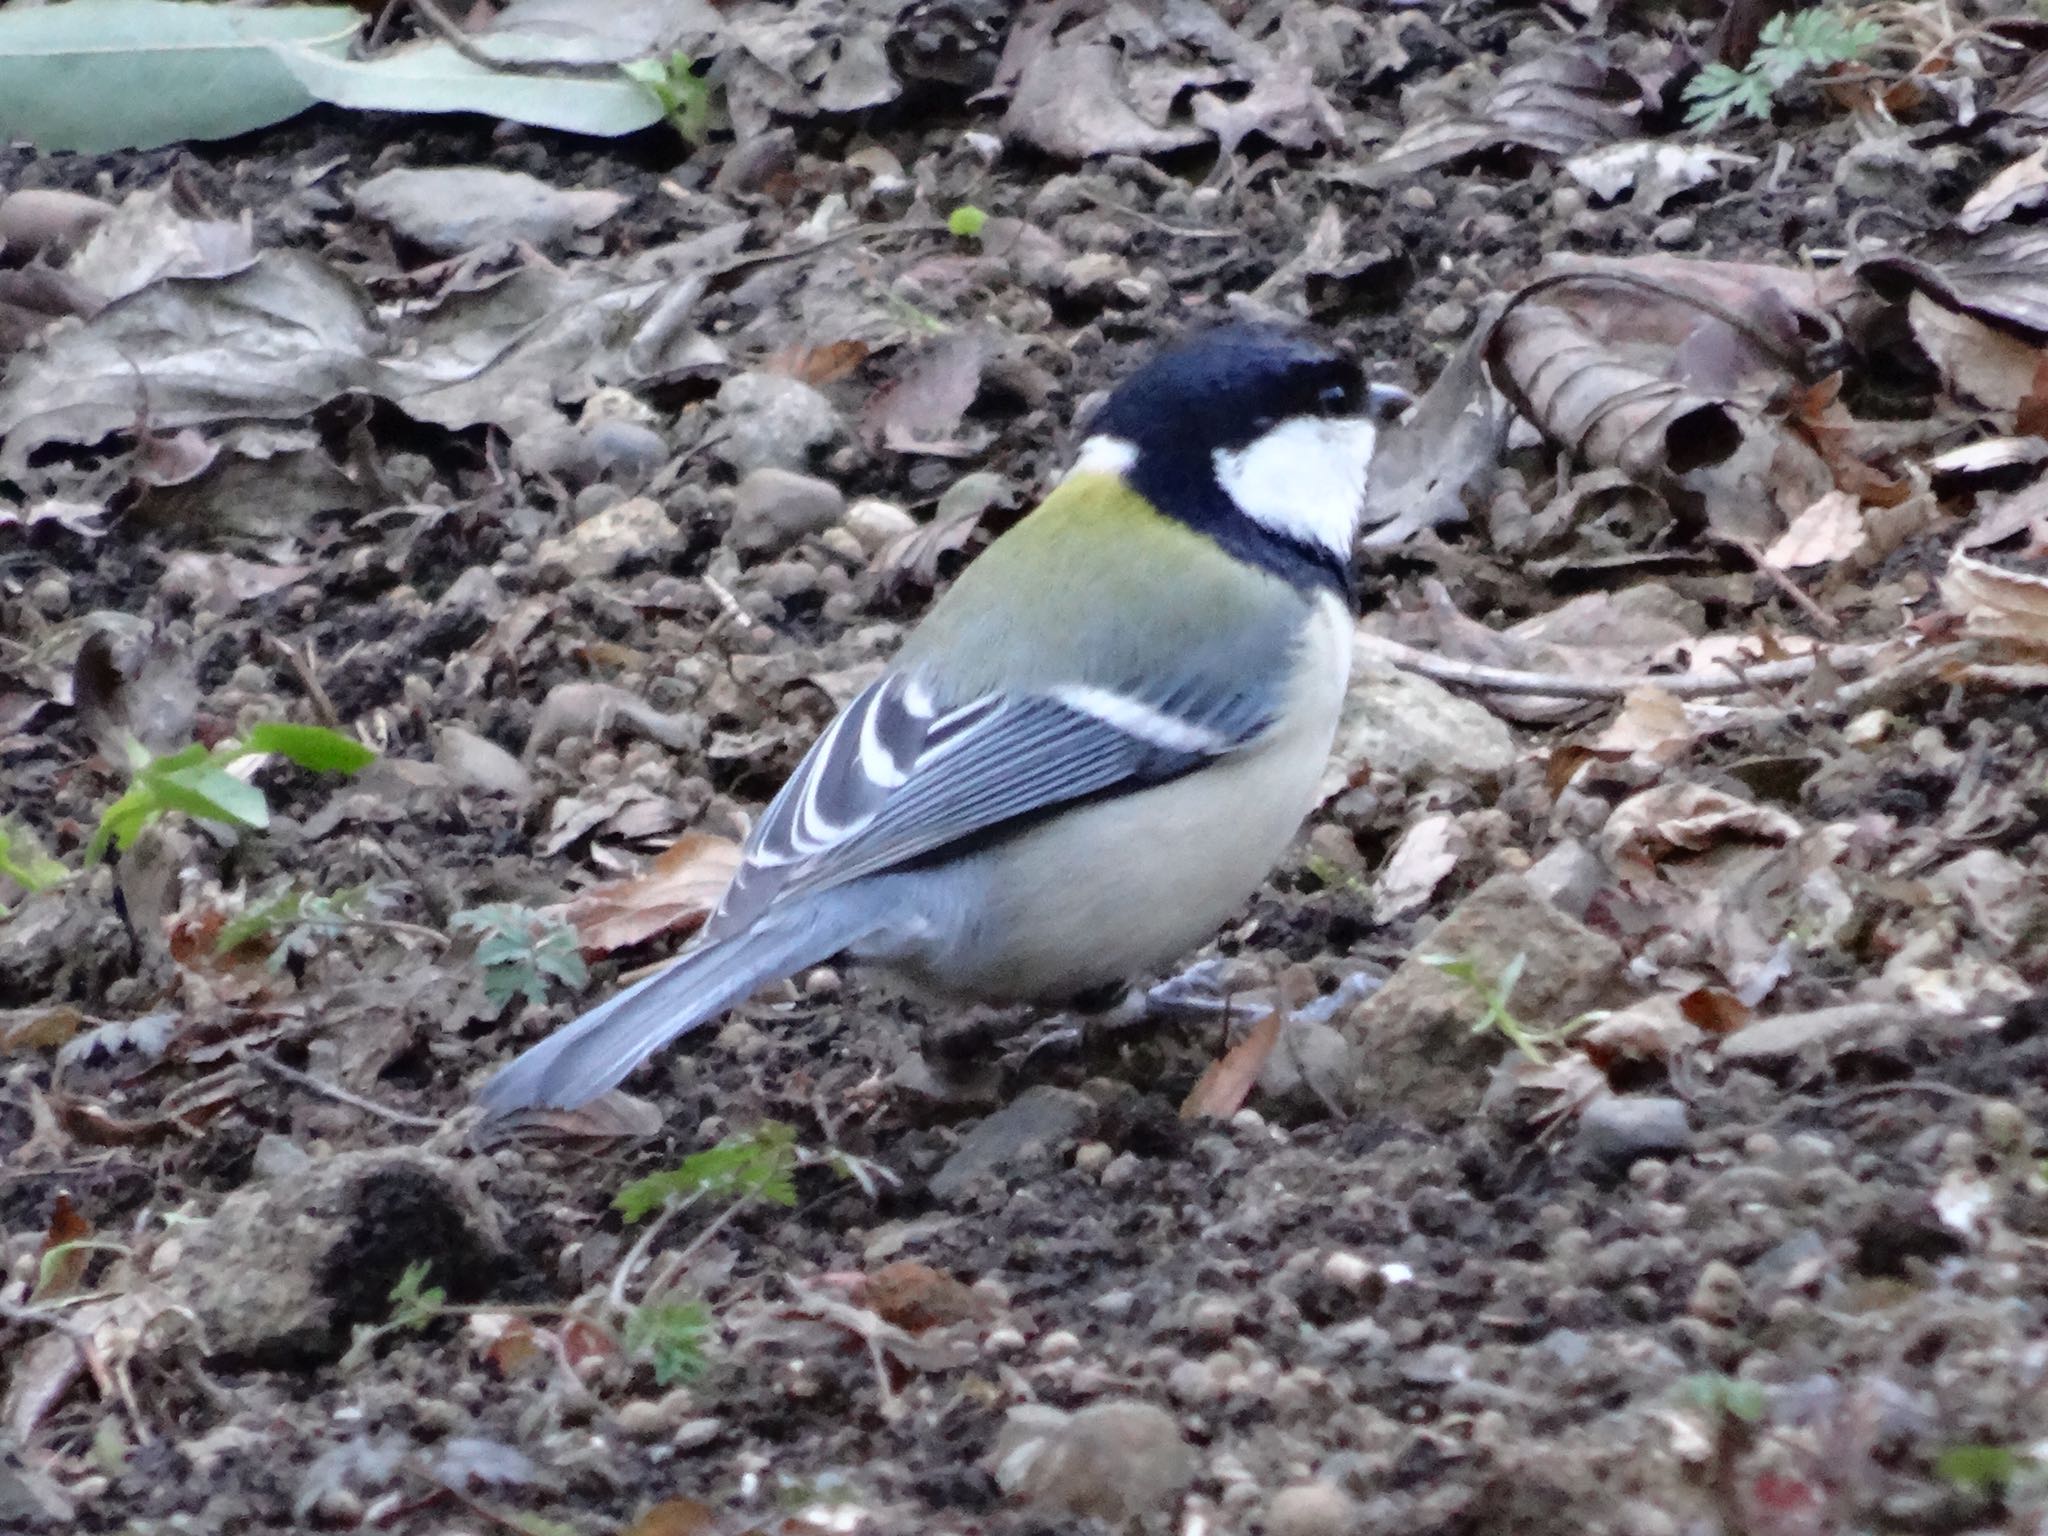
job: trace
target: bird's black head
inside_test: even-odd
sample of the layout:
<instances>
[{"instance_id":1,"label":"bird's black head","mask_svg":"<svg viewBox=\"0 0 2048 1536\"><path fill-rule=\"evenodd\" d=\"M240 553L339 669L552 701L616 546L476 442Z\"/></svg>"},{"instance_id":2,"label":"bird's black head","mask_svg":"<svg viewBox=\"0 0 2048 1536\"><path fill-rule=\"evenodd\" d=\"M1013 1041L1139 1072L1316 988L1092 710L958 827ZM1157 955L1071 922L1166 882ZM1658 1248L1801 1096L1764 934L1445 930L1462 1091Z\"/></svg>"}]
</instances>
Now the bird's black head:
<instances>
[{"instance_id":1,"label":"bird's black head","mask_svg":"<svg viewBox=\"0 0 2048 1536\"><path fill-rule=\"evenodd\" d=\"M1303 585L1335 584L1348 589L1350 559L1378 426L1408 401L1402 392L1368 384L1358 364L1313 334L1262 325L1231 325L1196 332L1162 350L1115 389L1092 423L1075 470L1118 472L1159 510L1215 538L1230 551Z\"/></svg>"}]
</instances>

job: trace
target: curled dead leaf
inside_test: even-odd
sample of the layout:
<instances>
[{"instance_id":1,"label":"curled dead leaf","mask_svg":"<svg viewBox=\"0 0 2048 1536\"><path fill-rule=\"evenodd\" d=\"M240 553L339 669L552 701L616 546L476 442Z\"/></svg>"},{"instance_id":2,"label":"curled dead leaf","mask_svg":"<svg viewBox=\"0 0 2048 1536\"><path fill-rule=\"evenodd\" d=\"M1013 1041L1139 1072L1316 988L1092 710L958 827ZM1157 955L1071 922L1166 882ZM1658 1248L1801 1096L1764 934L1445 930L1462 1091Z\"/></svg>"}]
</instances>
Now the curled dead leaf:
<instances>
[{"instance_id":1,"label":"curled dead leaf","mask_svg":"<svg viewBox=\"0 0 2048 1536\"><path fill-rule=\"evenodd\" d=\"M587 957L600 957L659 936L694 932L716 907L739 865L740 844L709 833L687 832L636 875L590 887L565 904L560 911L577 931L580 946Z\"/></svg>"},{"instance_id":2,"label":"curled dead leaf","mask_svg":"<svg viewBox=\"0 0 2048 1536\"><path fill-rule=\"evenodd\" d=\"M2048 644L2048 576L2003 568L1958 550L1953 554L1939 585L1945 606L1962 616L1969 634L2015 640L2037 645Z\"/></svg>"}]
</instances>

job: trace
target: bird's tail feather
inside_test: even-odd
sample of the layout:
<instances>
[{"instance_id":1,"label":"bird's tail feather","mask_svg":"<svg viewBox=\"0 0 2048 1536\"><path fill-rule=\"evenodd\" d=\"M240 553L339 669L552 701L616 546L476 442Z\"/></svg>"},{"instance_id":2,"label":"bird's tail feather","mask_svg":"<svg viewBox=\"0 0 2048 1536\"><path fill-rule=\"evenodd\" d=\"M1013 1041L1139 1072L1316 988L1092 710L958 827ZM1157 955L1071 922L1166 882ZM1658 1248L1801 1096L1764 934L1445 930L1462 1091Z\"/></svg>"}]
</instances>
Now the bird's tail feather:
<instances>
[{"instance_id":1,"label":"bird's tail feather","mask_svg":"<svg viewBox=\"0 0 2048 1536\"><path fill-rule=\"evenodd\" d=\"M493 1117L531 1107L575 1108L609 1090L662 1046L722 1013L766 983L825 960L864 936L873 922L835 892L770 915L746 929L683 954L667 968L613 996L525 1051L493 1076L478 1097Z\"/></svg>"}]
</instances>

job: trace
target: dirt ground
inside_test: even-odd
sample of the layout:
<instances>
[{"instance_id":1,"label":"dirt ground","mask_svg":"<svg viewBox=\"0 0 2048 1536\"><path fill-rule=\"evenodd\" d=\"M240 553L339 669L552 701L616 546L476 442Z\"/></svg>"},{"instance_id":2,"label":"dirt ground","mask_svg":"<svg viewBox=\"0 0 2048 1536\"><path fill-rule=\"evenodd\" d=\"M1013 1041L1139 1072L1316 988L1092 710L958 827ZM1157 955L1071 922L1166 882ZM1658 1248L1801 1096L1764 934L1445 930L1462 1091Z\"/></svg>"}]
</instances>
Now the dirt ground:
<instances>
[{"instance_id":1,"label":"dirt ground","mask_svg":"<svg viewBox=\"0 0 2048 1536\"><path fill-rule=\"evenodd\" d=\"M1063 158L957 80L995 70L1003 7L905 7L965 52L871 109L792 112L693 154L665 127L611 144L485 122L316 112L234 142L84 159L0 147L0 187L158 197L145 224L248 219L253 245L339 271L424 352L466 302L482 337L519 280L624 282L631 260L728 230L663 366L633 372L605 320L582 343L607 369L543 361L539 408L421 406L401 388L342 388L302 409L179 415L146 386L105 440L50 430L0 476L7 506L90 509L0 524L0 815L71 866L125 780L96 717L212 744L263 721L332 722L381 754L352 779L270 765L264 831L165 817L125 852L36 895L0 877L0 1335L8 1377L0 1529L760 1532L1620 1533L2048 1530L2048 929L2038 633L1941 669L1891 654L1694 700L1583 697L1540 712L1450 678L1409 708L1464 738L1356 746L1299 848L1208 953L1234 987L1323 1000L1293 1077L1271 1068L1236 1113L1188 1118L1181 1106L1245 1025L1199 1009L1139 1028L1009 1017L974 1031L857 973L811 972L657 1059L601 1117L482 1140L462 1112L485 1074L676 941L586 945L592 979L496 1009L455 914L501 903L545 909L699 831L732 837L955 569L1057 474L1085 404L1166 334L1246 305L1328 327L1389 381L1424 389L1546 257L1695 258L1823 277L1933 235L2039 137L2038 119L1957 122L1953 95L1897 105L1897 124L1811 89L1786 93L1775 120L1689 131L1676 92L1712 21L1657 9L1478 5L1288 9L1317 46L1321 147L1260 113L1242 143ZM1759 561L1661 465L1629 480L1520 427L1476 517L1361 554L1360 603L1373 633L1463 663L1586 677L1702 669L1715 641L1770 637L1744 664L1977 634L1953 554L1969 531L2008 518L1971 556L2030 580L2042 523L2011 511L2038 467L1943 479L1939 452L2042 431L2042 397L1976 398L1875 279L1828 306L1871 533L1819 562ZM1372 169L1439 97L1475 100L1512 65L1586 49L1642 139L1735 151L1700 186L1604 198L1512 133L1388 177ZM588 229L433 251L364 212L358 190L388 170L480 165L623 199ZM611 1208L622 1185L772 1119L811 1151L792 1202L699 1203L644 1235ZM699 1360L675 1381L623 1323L653 1264L705 1311ZM217 948L223 924L289 888L369 892L351 917ZM1540 1038L1473 1033L1489 995L1414 956L1525 958L1504 1009ZM1999 46L1951 54L1989 102L2042 40L2019 19ZM415 1263L446 1304L348 1352ZM810 517L793 465L853 504ZM113 633L111 684L78 659L94 629ZM1249 38L1284 8L1218 7ZM943 228L963 204L989 215L978 239ZM1597 1006L1607 1034L1549 1037ZM748 396L739 377L815 386ZM165 320L131 346L183 346ZM1527 630L1572 605L1581 630Z\"/></svg>"}]
</instances>

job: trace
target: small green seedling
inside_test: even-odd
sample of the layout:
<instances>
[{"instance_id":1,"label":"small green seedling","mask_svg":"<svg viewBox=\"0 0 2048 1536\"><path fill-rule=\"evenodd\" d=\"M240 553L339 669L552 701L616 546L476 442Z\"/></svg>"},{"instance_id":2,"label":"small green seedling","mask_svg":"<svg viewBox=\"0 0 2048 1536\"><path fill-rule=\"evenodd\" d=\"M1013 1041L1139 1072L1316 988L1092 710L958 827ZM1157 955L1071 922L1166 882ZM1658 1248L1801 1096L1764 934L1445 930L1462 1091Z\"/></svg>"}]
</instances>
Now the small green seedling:
<instances>
[{"instance_id":1,"label":"small green seedling","mask_svg":"<svg viewBox=\"0 0 2048 1536\"><path fill-rule=\"evenodd\" d=\"M1835 66L1857 62L1883 38L1883 28L1878 22L1835 9L1809 9L1775 15L1761 29L1759 46L1741 70L1722 63L1709 64L1687 86L1683 96L1689 104L1687 123L1695 128L1711 128L1739 113L1758 120L1767 119L1781 90L1802 74L1817 74Z\"/></svg>"},{"instance_id":2,"label":"small green seedling","mask_svg":"<svg viewBox=\"0 0 2048 1536\"><path fill-rule=\"evenodd\" d=\"M425 1285L431 1263L423 1260L408 1265L388 1295L393 1310L383 1323L357 1325L350 1347L339 1363L341 1370L347 1372L364 1362L381 1340L400 1332L418 1332L442 1315L446 1308L446 1288Z\"/></svg>"},{"instance_id":3,"label":"small green seedling","mask_svg":"<svg viewBox=\"0 0 2048 1536\"><path fill-rule=\"evenodd\" d=\"M948 217L947 226L950 233L957 238L979 240L988 220L988 215L981 208L971 205L963 205L954 209Z\"/></svg>"},{"instance_id":4,"label":"small green seedling","mask_svg":"<svg viewBox=\"0 0 2048 1536\"><path fill-rule=\"evenodd\" d=\"M635 1223L673 1202L690 1203L706 1199L759 1200L789 1208L797 1200L793 1177L798 1159L795 1131L787 1124L768 1120L746 1135L734 1137L686 1158L677 1168L636 1179L620 1190L612 1205L627 1223Z\"/></svg>"},{"instance_id":5,"label":"small green seedling","mask_svg":"<svg viewBox=\"0 0 2048 1536\"><path fill-rule=\"evenodd\" d=\"M1527 1059L1539 1067L1550 1065L1554 1053L1590 1020L1586 1018L1575 1019L1557 1028L1532 1028L1518 1019L1509 1006L1512 994L1526 966L1527 953L1518 953L1503 969L1496 980L1489 981L1472 959L1431 954L1421 958L1446 976L1464 983L1472 989L1483 1007L1481 1015L1471 1027L1474 1034L1497 1032Z\"/></svg>"},{"instance_id":6,"label":"small green seedling","mask_svg":"<svg viewBox=\"0 0 2048 1536\"><path fill-rule=\"evenodd\" d=\"M482 968L486 998L500 1010L514 997L521 996L537 1007L546 1001L548 977L577 990L588 984L588 972L574 927L564 920L516 904L502 903L467 909L453 915L451 927L480 935L475 959Z\"/></svg>"},{"instance_id":7,"label":"small green seedling","mask_svg":"<svg viewBox=\"0 0 2048 1536\"><path fill-rule=\"evenodd\" d=\"M1686 1395L1696 1409L1717 1424L1732 1420L1753 1426L1761 1422L1766 1413L1767 1402L1763 1386L1716 1373L1702 1373L1687 1377L1685 1384Z\"/></svg>"},{"instance_id":8,"label":"small green seedling","mask_svg":"<svg viewBox=\"0 0 2048 1536\"><path fill-rule=\"evenodd\" d=\"M1966 1444L1952 1447L1940 1453L1935 1462L1935 1473L1952 1486L1966 1492L1986 1497L2002 1495L2016 1486L2031 1486L2048 1473L2048 1464L2026 1451L1994 1444Z\"/></svg>"},{"instance_id":9,"label":"small green seedling","mask_svg":"<svg viewBox=\"0 0 2048 1536\"><path fill-rule=\"evenodd\" d=\"M704 1345L712 1324L710 1311L701 1301L650 1301L635 1308L628 1318L623 1339L628 1350L651 1361L657 1386L666 1387L703 1376L708 1364Z\"/></svg>"},{"instance_id":10,"label":"small green seedling","mask_svg":"<svg viewBox=\"0 0 2048 1536\"><path fill-rule=\"evenodd\" d=\"M30 895L60 885L71 873L63 864L47 854L30 831L16 822L0 818L0 877L11 881Z\"/></svg>"},{"instance_id":11,"label":"small green seedling","mask_svg":"<svg viewBox=\"0 0 2048 1536\"><path fill-rule=\"evenodd\" d=\"M373 920L384 895L367 881L324 896L290 885L239 913L223 925L215 941L215 953L222 956L255 943L269 943L266 967L273 972L281 971L294 956L309 956L321 945L337 939L350 928Z\"/></svg>"},{"instance_id":12,"label":"small green seedling","mask_svg":"<svg viewBox=\"0 0 2048 1536\"><path fill-rule=\"evenodd\" d=\"M246 739L209 748L195 743L168 754L154 755L131 738L127 744L131 780L127 791L103 812L84 855L87 866L98 864L110 843L121 851L130 847L148 825L173 812L258 831L269 824L269 806L262 789L227 771L229 766L247 757L273 753L316 772L355 773L375 759L377 753L350 736L321 727L267 721L252 728Z\"/></svg>"},{"instance_id":13,"label":"small green seedling","mask_svg":"<svg viewBox=\"0 0 2048 1536\"><path fill-rule=\"evenodd\" d=\"M710 80L697 72L695 59L680 50L664 60L651 58L631 61L620 65L621 72L653 95L671 126L693 148L702 148L708 140L711 125L713 85Z\"/></svg>"}]
</instances>

